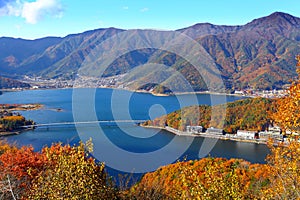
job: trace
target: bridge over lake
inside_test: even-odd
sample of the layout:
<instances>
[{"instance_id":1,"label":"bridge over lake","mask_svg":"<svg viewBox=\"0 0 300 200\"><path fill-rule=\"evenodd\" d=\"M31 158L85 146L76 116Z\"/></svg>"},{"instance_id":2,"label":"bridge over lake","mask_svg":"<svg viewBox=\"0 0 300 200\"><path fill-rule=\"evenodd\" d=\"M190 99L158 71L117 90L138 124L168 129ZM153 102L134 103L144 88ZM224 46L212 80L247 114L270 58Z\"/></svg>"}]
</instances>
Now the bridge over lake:
<instances>
[{"instance_id":1,"label":"bridge over lake","mask_svg":"<svg viewBox=\"0 0 300 200\"><path fill-rule=\"evenodd\" d=\"M123 123L130 123L139 124L144 122L148 120L100 120L98 121L89 121L75 122L77 121L69 122L62 122L48 123L38 124L22 126L20 127L25 128L29 128L46 127L62 126L71 125L90 124L97 124L101 123L103 125L109 125Z\"/></svg>"}]
</instances>

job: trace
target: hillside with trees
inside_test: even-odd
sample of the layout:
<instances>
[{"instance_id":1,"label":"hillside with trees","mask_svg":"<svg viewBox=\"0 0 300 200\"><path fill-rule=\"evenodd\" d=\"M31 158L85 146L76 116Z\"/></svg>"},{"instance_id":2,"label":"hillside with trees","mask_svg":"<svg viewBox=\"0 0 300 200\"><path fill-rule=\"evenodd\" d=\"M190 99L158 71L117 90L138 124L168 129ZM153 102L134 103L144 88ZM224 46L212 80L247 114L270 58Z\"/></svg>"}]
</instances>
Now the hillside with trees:
<instances>
[{"instance_id":1,"label":"hillside with trees","mask_svg":"<svg viewBox=\"0 0 300 200\"><path fill-rule=\"evenodd\" d=\"M155 126L160 127L169 126L173 128L184 131L186 126L194 126L199 125L207 129L208 128L213 127L222 129L228 133L236 133L237 130L250 130L259 131L266 130L267 128L272 122L270 114L274 110L273 100L264 98L250 98L241 100L223 105L217 105L213 107L206 105L194 106L186 107L153 120L154 121L147 121L142 125L149 126ZM211 120L212 110L213 108L214 112L214 117L220 120ZM226 114L222 113L226 109Z\"/></svg>"},{"instance_id":2,"label":"hillside with trees","mask_svg":"<svg viewBox=\"0 0 300 200\"><path fill-rule=\"evenodd\" d=\"M250 87L256 89L268 89L281 88L297 77L294 56L300 53L299 47L300 41L300 18L281 12L275 12L268 16L256 19L244 25L238 26L220 26L207 23L201 23L174 31L140 30L125 30L114 28L106 28L87 31L82 33L69 35L63 38L49 37L31 41L11 38L0 38L0 47L7 50L0 53L0 68L2 76L14 78L19 78L25 75L36 77L40 76L45 79L51 78L63 80L75 79L79 69L92 50L108 39L123 33L122 38L123 44L135 37L134 44L128 44L123 48L128 49L134 45L141 46L147 44L145 48L133 50L115 58L109 65L104 72L100 74L102 65L97 65L101 56L96 57L92 65L85 69L86 74L96 78L103 78L129 74L126 78L119 80L119 84L127 86L131 89L143 89L160 93L169 93L169 89L162 86L172 85L173 92L186 92L189 88L185 87L172 72L176 71L186 80L194 91L205 91L209 87L203 79L203 75L214 83L215 73L210 69L215 68L219 70L227 90L238 90ZM197 55L208 59L201 59L200 65L208 70L202 74L197 73L195 67L185 59L176 54L163 49L157 49L150 47L156 42L165 39L166 34L174 34L175 32L184 34L193 39L200 47ZM101 55L118 50L119 43L108 42L104 49L97 53ZM155 69L142 65L147 64L158 64ZM189 47L182 45L182 52L189 52Z\"/></svg>"},{"instance_id":3,"label":"hillside with trees","mask_svg":"<svg viewBox=\"0 0 300 200\"><path fill-rule=\"evenodd\" d=\"M10 108L16 108L16 105L0 104L0 136L3 135L9 134L10 132L15 133L19 131L21 131L27 129L22 126L34 125L34 122L31 120L26 119L26 118L19 113L11 111Z\"/></svg>"},{"instance_id":4,"label":"hillside with trees","mask_svg":"<svg viewBox=\"0 0 300 200\"><path fill-rule=\"evenodd\" d=\"M297 67L298 78L297 80L293 82L288 91L288 95L286 97L277 99L275 104L276 106L276 112L272 113L272 118L273 118L275 122L279 124L283 130L283 132L289 131L290 132L299 132L300 130L300 110L299 106L300 100L300 55L298 55L297 57L296 55L297 65L298 69Z\"/></svg>"},{"instance_id":5,"label":"hillside with trees","mask_svg":"<svg viewBox=\"0 0 300 200\"><path fill-rule=\"evenodd\" d=\"M300 199L300 173L298 168L300 160L299 147L300 149L300 143L295 141L286 146L273 147L270 142L271 154L268 156L266 164L252 164L244 160L238 159L211 158L211 157L195 160L180 162L159 168L154 172L146 174L139 183L132 187L127 195L133 199L228 199Z\"/></svg>"},{"instance_id":6,"label":"hillside with trees","mask_svg":"<svg viewBox=\"0 0 300 200\"><path fill-rule=\"evenodd\" d=\"M0 199L108 199L226 199L300 199L300 173L298 168L300 160L299 148L300 143L296 141L291 141L287 144L280 144L276 146L269 142L271 153L267 158L267 164L253 164L241 159L229 159L208 157L204 159L179 162L161 167L153 172L146 173L139 182L128 188L119 187L106 173L104 163L98 163L88 154L92 149L91 140L86 144L81 143L77 146L54 144L50 147L45 147L38 153L31 147L18 147L0 141Z\"/></svg>"},{"instance_id":7,"label":"hillside with trees","mask_svg":"<svg viewBox=\"0 0 300 200\"><path fill-rule=\"evenodd\" d=\"M0 89L4 89L21 88L30 88L30 84L15 80L14 79L6 78L0 76Z\"/></svg>"}]
</instances>

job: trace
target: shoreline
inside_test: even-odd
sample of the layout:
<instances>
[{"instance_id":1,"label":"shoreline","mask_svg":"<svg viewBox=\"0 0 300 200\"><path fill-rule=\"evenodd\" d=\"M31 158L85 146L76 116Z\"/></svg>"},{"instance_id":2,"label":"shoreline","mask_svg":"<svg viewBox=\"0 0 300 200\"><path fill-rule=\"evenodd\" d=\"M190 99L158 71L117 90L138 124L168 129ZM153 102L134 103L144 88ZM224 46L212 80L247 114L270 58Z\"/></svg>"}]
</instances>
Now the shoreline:
<instances>
[{"instance_id":1,"label":"shoreline","mask_svg":"<svg viewBox=\"0 0 300 200\"><path fill-rule=\"evenodd\" d=\"M122 90L139 93L150 94L154 96L158 96L160 97L167 96L185 95L194 95L201 94L218 95L232 96L243 97L251 98L256 97L252 95L248 95L234 94L226 93L210 91L203 91L185 92L177 92L169 94L159 93L155 93L151 91L143 90L135 90L127 88L109 87L96 87L98 88L93 88L95 89L99 88L106 89L113 89Z\"/></svg>"},{"instance_id":2,"label":"shoreline","mask_svg":"<svg viewBox=\"0 0 300 200\"><path fill-rule=\"evenodd\" d=\"M6 104L0 104L0 110L3 109L1 110L14 111L22 111L39 110L41 109L45 106L42 104L36 103L20 104L15 104L10 103Z\"/></svg>"},{"instance_id":3,"label":"shoreline","mask_svg":"<svg viewBox=\"0 0 300 200\"><path fill-rule=\"evenodd\" d=\"M18 129L10 132L11 131L8 131L0 132L0 140L1 138L2 137L10 136L14 135L18 135L22 133L27 131L34 130L34 128L26 128L22 129Z\"/></svg>"},{"instance_id":4,"label":"shoreline","mask_svg":"<svg viewBox=\"0 0 300 200\"><path fill-rule=\"evenodd\" d=\"M240 142L253 143L258 144L262 144L266 145L267 144L267 140L253 139L255 140L250 139L246 139L234 137L226 137L226 135L220 135L203 133L197 134L184 132L170 127L165 127L149 126L139 125L144 128L157 129L164 130L170 133L178 136L195 137L209 138L216 139L227 140Z\"/></svg>"},{"instance_id":5,"label":"shoreline","mask_svg":"<svg viewBox=\"0 0 300 200\"><path fill-rule=\"evenodd\" d=\"M16 131L12 131L14 132L0 132L0 140L2 136L3 137L14 135L18 135L22 132Z\"/></svg>"},{"instance_id":6,"label":"shoreline","mask_svg":"<svg viewBox=\"0 0 300 200\"><path fill-rule=\"evenodd\" d=\"M166 96L166 97L170 96L183 95L207 94L214 95L218 95L233 96L251 98L252 98L257 96L249 95L234 94L218 92L210 91L204 91L184 92L177 92L169 94L159 93L155 93L151 91L143 90L136 90L128 88L111 87L107 87L103 86L104 87L74 87L54 88L41 88L35 89L29 88L25 88L21 90L3 89L0 90L0 91L7 92L16 92L32 90L55 90L74 89L111 89L122 90L130 92L142 93L146 94L150 94L154 96L162 97Z\"/></svg>"},{"instance_id":7,"label":"shoreline","mask_svg":"<svg viewBox=\"0 0 300 200\"><path fill-rule=\"evenodd\" d=\"M2 137L14 135L18 135L26 131L33 130L34 128L33 126L31 127L26 125L33 125L36 124L31 120L26 119L23 115L22 115L17 111L22 111L27 112L25 111L41 110L44 106L43 104L33 103L27 103L25 104L0 104L0 112L1 122L0 137ZM13 121L18 121L20 122L15 122L15 126L10 123Z\"/></svg>"}]
</instances>

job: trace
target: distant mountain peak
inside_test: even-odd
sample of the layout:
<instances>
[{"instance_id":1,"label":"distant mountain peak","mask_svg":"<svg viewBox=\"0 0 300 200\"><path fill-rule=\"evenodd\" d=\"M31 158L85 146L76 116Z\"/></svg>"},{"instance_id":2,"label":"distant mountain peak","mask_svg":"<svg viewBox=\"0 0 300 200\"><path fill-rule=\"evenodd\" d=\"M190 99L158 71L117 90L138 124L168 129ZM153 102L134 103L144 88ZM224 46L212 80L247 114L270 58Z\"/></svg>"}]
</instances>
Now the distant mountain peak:
<instances>
[{"instance_id":1,"label":"distant mountain peak","mask_svg":"<svg viewBox=\"0 0 300 200\"><path fill-rule=\"evenodd\" d=\"M275 12L270 15L266 17L265 18L265 19L269 19L271 21L275 21L273 20L277 21L282 20L287 22L293 25L299 25L300 23L300 18L295 17L289 14L281 12Z\"/></svg>"},{"instance_id":2,"label":"distant mountain peak","mask_svg":"<svg viewBox=\"0 0 300 200\"><path fill-rule=\"evenodd\" d=\"M218 25L206 22L202 23L197 23L189 27L186 28L190 28L205 27L212 27L210 28L219 27L234 27L236 26L224 25Z\"/></svg>"},{"instance_id":3,"label":"distant mountain peak","mask_svg":"<svg viewBox=\"0 0 300 200\"><path fill-rule=\"evenodd\" d=\"M287 16L285 15L289 16L293 17L293 16L289 14L284 12L283 12L278 11L274 12L264 17L261 18L265 18L272 17L270 18L274 17L283 16Z\"/></svg>"},{"instance_id":4,"label":"distant mountain peak","mask_svg":"<svg viewBox=\"0 0 300 200\"><path fill-rule=\"evenodd\" d=\"M289 14L282 12L274 12L268 16L256 19L245 25L248 26L261 26L270 25L289 26L299 26L300 24L300 18L295 17Z\"/></svg>"},{"instance_id":5,"label":"distant mountain peak","mask_svg":"<svg viewBox=\"0 0 300 200\"><path fill-rule=\"evenodd\" d=\"M196 38L208 35L216 35L225 33L229 33L237 31L240 27L241 26L236 26L220 25L216 25L209 23L199 23L195 24L186 28L176 30L183 33L187 35L192 38L196 39Z\"/></svg>"},{"instance_id":6,"label":"distant mountain peak","mask_svg":"<svg viewBox=\"0 0 300 200\"><path fill-rule=\"evenodd\" d=\"M265 17L268 18L275 18L279 17L290 18L297 18L287 13L281 12L275 12L273 13L268 16Z\"/></svg>"},{"instance_id":7,"label":"distant mountain peak","mask_svg":"<svg viewBox=\"0 0 300 200\"><path fill-rule=\"evenodd\" d=\"M207 26L212 27L216 26L216 25L206 22L204 23L197 23L187 28L195 28L203 26Z\"/></svg>"}]
</instances>

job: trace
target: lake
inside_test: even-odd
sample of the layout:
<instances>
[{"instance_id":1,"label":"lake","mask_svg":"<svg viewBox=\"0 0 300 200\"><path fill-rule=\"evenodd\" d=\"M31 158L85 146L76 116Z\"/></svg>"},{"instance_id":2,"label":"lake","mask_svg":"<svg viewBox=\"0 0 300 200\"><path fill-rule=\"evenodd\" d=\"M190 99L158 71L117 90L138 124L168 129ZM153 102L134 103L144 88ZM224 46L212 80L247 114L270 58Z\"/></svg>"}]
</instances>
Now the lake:
<instances>
[{"instance_id":1,"label":"lake","mask_svg":"<svg viewBox=\"0 0 300 200\"><path fill-rule=\"evenodd\" d=\"M43 127L17 135L7 137L8 142L15 142L19 145L32 145L36 150L40 150L44 146L57 142L76 144L81 140L85 141L92 137L94 148L93 156L98 160L105 162L109 173L113 175L120 173L136 173L140 174L157 169L158 167L184 159L198 159L202 157L207 156L230 158L242 158L254 163L265 163L265 158L269 151L265 144L245 143L233 141L177 136L165 131L143 128L138 126L132 122L110 122L108 123L95 123L72 125L67 125ZM27 118L34 120L37 124L45 123L93 121L104 120L148 120L179 109L182 107L197 104L205 104L209 105L235 101L243 97L205 94L191 94L168 96L156 96L146 93L136 93L124 90L108 89L61 89L59 90L32 90L16 92L7 92L0 96L0 103L40 103L44 105L44 108L40 110L20 112Z\"/></svg>"}]
</instances>

